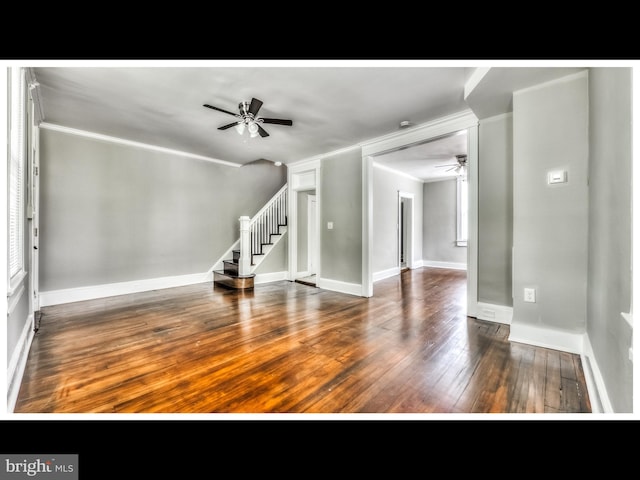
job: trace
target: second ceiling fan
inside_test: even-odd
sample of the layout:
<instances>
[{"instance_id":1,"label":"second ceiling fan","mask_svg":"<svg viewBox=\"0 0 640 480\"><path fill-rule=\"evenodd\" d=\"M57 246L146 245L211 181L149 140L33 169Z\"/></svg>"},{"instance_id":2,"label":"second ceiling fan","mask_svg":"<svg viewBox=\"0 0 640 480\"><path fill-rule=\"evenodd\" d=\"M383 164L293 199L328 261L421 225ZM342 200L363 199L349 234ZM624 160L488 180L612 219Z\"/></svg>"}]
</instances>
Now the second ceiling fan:
<instances>
[{"instance_id":1,"label":"second ceiling fan","mask_svg":"<svg viewBox=\"0 0 640 480\"><path fill-rule=\"evenodd\" d=\"M270 134L260 124L275 124L293 126L292 120L258 117L257 115L263 103L260 99L252 98L251 102L240 102L238 108L240 113L234 113L224 109L207 104L202 105L205 107L220 111L234 116L239 119L232 123L217 128L221 131L235 126L238 133L242 134L246 128L249 132L251 137L255 137L259 135L266 138Z\"/></svg>"}]
</instances>

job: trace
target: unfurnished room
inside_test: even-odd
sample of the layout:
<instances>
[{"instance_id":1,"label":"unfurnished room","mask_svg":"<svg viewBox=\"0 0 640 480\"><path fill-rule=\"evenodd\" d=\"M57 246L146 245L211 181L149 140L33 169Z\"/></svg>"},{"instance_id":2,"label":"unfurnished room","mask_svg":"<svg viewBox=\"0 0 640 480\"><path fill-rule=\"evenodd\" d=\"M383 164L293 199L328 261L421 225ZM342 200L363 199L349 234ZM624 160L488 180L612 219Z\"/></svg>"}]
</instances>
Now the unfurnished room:
<instances>
[{"instance_id":1,"label":"unfurnished room","mask_svg":"<svg viewBox=\"0 0 640 480\"><path fill-rule=\"evenodd\" d=\"M6 413L11 414L111 413L256 414L528 414L535 416L577 414L633 414L632 211L633 67L622 62L565 65L547 62L474 66L451 62L167 62L7 62L2 81L7 100L7 236Z\"/></svg>"}]
</instances>

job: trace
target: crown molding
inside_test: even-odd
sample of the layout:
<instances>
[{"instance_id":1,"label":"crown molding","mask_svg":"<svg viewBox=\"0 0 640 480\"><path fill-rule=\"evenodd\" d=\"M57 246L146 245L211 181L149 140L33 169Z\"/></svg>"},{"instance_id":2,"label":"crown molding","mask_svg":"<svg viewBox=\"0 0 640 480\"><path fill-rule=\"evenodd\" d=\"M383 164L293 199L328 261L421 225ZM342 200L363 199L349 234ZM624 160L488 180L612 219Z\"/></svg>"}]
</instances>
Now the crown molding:
<instances>
[{"instance_id":1,"label":"crown molding","mask_svg":"<svg viewBox=\"0 0 640 480\"><path fill-rule=\"evenodd\" d=\"M45 122L41 122L40 128L83 137L139 148L196 159L238 168L243 165L214 158L183 151L162 147L155 145L132 141L120 138L96 133Z\"/></svg>"}]
</instances>

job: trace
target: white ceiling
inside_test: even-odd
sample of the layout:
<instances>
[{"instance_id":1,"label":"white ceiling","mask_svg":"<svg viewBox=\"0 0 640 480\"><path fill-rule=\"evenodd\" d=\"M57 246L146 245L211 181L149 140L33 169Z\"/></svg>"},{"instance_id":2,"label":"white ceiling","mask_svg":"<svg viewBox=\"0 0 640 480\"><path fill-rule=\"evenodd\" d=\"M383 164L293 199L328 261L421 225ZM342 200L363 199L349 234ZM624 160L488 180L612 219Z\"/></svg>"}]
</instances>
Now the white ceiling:
<instances>
[{"instance_id":1,"label":"white ceiling","mask_svg":"<svg viewBox=\"0 0 640 480\"><path fill-rule=\"evenodd\" d=\"M398 131L403 120L416 125L472 108L479 118L489 112L493 115L510 109L510 93L515 89L571 73L582 68L494 68L465 100L465 82L475 69L464 67L429 67L422 63L398 66L350 66L344 63L336 65L270 66L263 63L256 66L152 66L132 67L110 66L33 66L46 123L163 147L243 165L261 159L290 163L355 145L360 142ZM438 164L452 163L464 140L459 136L417 146L376 158L376 162L393 166L419 178L426 178L445 169L424 168ZM250 139L246 133L242 137L232 128L222 131L217 129L236 120L231 115L204 107L205 103L233 112L237 112L240 101L249 101L254 97L264 102L258 116L291 119L294 126L263 125L269 136Z\"/></svg>"}]
</instances>

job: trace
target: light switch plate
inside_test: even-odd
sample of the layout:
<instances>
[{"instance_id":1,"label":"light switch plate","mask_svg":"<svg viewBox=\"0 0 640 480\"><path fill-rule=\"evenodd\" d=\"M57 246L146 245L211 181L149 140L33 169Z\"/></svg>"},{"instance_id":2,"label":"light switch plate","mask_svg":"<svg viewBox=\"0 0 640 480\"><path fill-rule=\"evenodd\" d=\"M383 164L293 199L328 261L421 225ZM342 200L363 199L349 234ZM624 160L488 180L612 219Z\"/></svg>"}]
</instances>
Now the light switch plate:
<instances>
[{"instance_id":1,"label":"light switch plate","mask_svg":"<svg viewBox=\"0 0 640 480\"><path fill-rule=\"evenodd\" d=\"M327 229L332 230L334 225L333 226L333 222L328 222L327 225Z\"/></svg>"},{"instance_id":2,"label":"light switch plate","mask_svg":"<svg viewBox=\"0 0 640 480\"><path fill-rule=\"evenodd\" d=\"M567 171L565 170L558 170L554 171L551 171L547 173L547 180L548 184L552 184L565 183L567 182Z\"/></svg>"}]
</instances>

